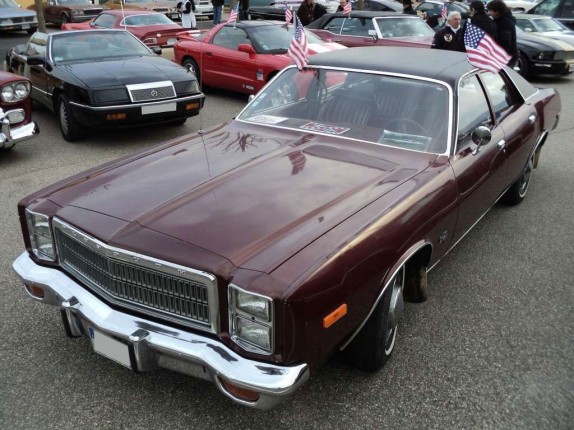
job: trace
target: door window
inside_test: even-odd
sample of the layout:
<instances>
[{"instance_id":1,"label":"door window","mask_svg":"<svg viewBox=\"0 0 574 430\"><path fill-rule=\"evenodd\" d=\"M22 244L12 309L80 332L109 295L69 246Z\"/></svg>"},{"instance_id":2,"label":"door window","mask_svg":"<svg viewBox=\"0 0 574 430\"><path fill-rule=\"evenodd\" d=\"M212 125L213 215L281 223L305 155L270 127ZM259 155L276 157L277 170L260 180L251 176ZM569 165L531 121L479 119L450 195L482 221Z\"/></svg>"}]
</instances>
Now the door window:
<instances>
[{"instance_id":1,"label":"door window","mask_svg":"<svg viewBox=\"0 0 574 430\"><path fill-rule=\"evenodd\" d=\"M213 44L219 46L234 50L237 50L238 45L243 43L247 43L251 44L246 32L242 29L231 27L222 27L220 31L217 33L213 39Z\"/></svg>"},{"instance_id":2,"label":"door window","mask_svg":"<svg viewBox=\"0 0 574 430\"><path fill-rule=\"evenodd\" d=\"M493 124L487 99L482 87L476 75L471 75L461 80L458 89L458 128L457 151L470 143L472 131L477 127L483 125L490 128Z\"/></svg>"}]
</instances>

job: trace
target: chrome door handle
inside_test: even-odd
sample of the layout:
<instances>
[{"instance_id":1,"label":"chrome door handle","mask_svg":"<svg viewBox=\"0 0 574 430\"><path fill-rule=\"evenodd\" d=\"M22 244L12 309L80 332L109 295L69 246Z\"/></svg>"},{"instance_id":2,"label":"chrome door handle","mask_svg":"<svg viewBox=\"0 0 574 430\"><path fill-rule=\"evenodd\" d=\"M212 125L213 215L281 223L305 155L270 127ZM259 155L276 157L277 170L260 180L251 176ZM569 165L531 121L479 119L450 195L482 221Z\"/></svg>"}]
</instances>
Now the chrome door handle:
<instances>
[{"instance_id":1,"label":"chrome door handle","mask_svg":"<svg viewBox=\"0 0 574 430\"><path fill-rule=\"evenodd\" d=\"M500 140L497 144L498 149L501 150L505 148L506 143L504 139Z\"/></svg>"},{"instance_id":2,"label":"chrome door handle","mask_svg":"<svg viewBox=\"0 0 574 430\"><path fill-rule=\"evenodd\" d=\"M534 123L536 119L536 115L535 114L531 114L528 118L529 123L532 124Z\"/></svg>"}]
</instances>

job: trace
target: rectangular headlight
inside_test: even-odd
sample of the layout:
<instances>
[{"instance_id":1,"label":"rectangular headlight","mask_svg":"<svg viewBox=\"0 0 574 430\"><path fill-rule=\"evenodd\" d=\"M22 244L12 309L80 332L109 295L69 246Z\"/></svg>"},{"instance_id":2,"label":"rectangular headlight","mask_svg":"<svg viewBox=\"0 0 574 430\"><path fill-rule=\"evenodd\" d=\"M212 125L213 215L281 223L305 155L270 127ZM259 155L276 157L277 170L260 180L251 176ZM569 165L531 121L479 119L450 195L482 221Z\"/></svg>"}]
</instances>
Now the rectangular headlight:
<instances>
[{"instance_id":1,"label":"rectangular headlight","mask_svg":"<svg viewBox=\"0 0 574 430\"><path fill-rule=\"evenodd\" d=\"M233 340L244 348L253 352L264 353L270 354L273 349L273 302L271 298L249 292L231 284L228 291L229 303L229 319L230 333Z\"/></svg>"},{"instance_id":2,"label":"rectangular headlight","mask_svg":"<svg viewBox=\"0 0 574 430\"><path fill-rule=\"evenodd\" d=\"M49 218L46 216L38 213L32 212L26 209L26 216L28 228L32 250L39 259L50 261L55 261L55 253L51 229Z\"/></svg>"}]
</instances>

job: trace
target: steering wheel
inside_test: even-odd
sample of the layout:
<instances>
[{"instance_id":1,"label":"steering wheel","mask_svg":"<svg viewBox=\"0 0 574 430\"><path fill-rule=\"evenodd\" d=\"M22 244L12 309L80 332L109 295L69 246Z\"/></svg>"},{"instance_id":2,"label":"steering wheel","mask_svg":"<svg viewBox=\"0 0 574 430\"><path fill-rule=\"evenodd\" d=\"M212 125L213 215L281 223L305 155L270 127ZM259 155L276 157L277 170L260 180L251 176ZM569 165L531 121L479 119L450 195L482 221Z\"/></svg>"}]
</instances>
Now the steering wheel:
<instances>
[{"instance_id":1,"label":"steering wheel","mask_svg":"<svg viewBox=\"0 0 574 430\"><path fill-rule=\"evenodd\" d=\"M428 133L427 129L417 122L409 118L396 118L389 121L385 126L387 129L401 133L409 134L413 134L413 132L417 132L415 133L422 136L432 136Z\"/></svg>"}]
</instances>

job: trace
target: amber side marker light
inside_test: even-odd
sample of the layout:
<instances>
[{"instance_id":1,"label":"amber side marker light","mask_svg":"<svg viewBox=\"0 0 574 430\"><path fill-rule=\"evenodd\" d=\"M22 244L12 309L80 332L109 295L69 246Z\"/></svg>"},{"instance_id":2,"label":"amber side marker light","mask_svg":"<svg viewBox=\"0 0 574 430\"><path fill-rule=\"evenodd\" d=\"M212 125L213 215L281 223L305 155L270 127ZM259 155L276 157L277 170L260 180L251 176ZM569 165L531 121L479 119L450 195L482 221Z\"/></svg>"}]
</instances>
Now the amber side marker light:
<instances>
[{"instance_id":1,"label":"amber side marker light","mask_svg":"<svg viewBox=\"0 0 574 430\"><path fill-rule=\"evenodd\" d=\"M106 116L106 120L110 120L113 121L118 120L122 120L126 119L127 115L124 113L117 113L115 114L107 114Z\"/></svg>"},{"instance_id":2,"label":"amber side marker light","mask_svg":"<svg viewBox=\"0 0 574 430\"><path fill-rule=\"evenodd\" d=\"M223 386L227 391L235 396L240 399L253 402L259 400L259 393L254 391L243 388L236 386L225 380L221 378L219 378Z\"/></svg>"},{"instance_id":3,"label":"amber side marker light","mask_svg":"<svg viewBox=\"0 0 574 430\"><path fill-rule=\"evenodd\" d=\"M190 103L186 104L185 108L186 110L190 110L199 109L199 103L197 102L193 102L195 103Z\"/></svg>"},{"instance_id":4,"label":"amber side marker light","mask_svg":"<svg viewBox=\"0 0 574 430\"><path fill-rule=\"evenodd\" d=\"M28 292L35 297L42 298L44 298L44 291L42 288L35 286L29 286L27 285L25 286Z\"/></svg>"},{"instance_id":5,"label":"amber side marker light","mask_svg":"<svg viewBox=\"0 0 574 430\"><path fill-rule=\"evenodd\" d=\"M347 304L343 304L340 306L334 311L329 314L323 318L323 326L324 328L328 328L336 322L341 318L347 314Z\"/></svg>"}]
</instances>

